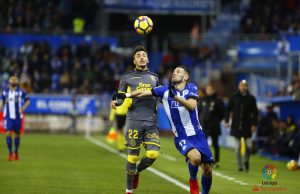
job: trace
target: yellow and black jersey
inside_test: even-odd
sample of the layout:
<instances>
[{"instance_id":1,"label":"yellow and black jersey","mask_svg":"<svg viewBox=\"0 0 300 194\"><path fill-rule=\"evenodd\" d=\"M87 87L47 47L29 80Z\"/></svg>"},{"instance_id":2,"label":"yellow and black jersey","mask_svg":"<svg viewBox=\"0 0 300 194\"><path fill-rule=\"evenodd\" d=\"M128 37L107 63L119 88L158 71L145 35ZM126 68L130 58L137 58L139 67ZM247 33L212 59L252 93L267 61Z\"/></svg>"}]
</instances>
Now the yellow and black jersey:
<instances>
[{"instance_id":1,"label":"yellow and black jersey","mask_svg":"<svg viewBox=\"0 0 300 194\"><path fill-rule=\"evenodd\" d=\"M119 92L128 92L138 90L150 90L155 87L159 85L158 77L157 74L151 72L147 70L146 71L134 70L124 74L121 78L119 88ZM147 96L149 97L134 98L130 98L131 101L126 118L130 120L156 121L157 119L157 115L156 108L157 100L156 98L152 96Z\"/></svg>"}]
</instances>

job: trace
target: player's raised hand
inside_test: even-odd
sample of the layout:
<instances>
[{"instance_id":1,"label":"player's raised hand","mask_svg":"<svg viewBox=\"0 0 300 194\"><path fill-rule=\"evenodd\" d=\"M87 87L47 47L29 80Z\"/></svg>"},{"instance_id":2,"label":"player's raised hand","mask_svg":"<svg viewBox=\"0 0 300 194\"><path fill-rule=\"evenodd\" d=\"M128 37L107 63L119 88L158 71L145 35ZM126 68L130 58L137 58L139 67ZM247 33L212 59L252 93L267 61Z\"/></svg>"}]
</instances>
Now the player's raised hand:
<instances>
[{"instance_id":1,"label":"player's raised hand","mask_svg":"<svg viewBox=\"0 0 300 194\"><path fill-rule=\"evenodd\" d=\"M112 102L111 100L110 106L112 109L116 109L117 103L116 99L115 101L114 99Z\"/></svg>"}]
</instances>

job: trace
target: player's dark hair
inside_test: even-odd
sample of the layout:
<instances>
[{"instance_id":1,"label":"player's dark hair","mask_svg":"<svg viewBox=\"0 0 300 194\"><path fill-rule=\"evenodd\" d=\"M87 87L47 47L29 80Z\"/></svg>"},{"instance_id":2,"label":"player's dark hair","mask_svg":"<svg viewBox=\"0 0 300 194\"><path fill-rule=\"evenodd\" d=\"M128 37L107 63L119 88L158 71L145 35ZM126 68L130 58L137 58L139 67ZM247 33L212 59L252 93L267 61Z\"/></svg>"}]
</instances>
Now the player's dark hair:
<instances>
[{"instance_id":1,"label":"player's dark hair","mask_svg":"<svg viewBox=\"0 0 300 194\"><path fill-rule=\"evenodd\" d=\"M190 78L190 71L186 66L182 65L178 66L178 68L180 68L184 69L184 70L188 75Z\"/></svg>"},{"instance_id":2,"label":"player's dark hair","mask_svg":"<svg viewBox=\"0 0 300 194\"><path fill-rule=\"evenodd\" d=\"M134 51L133 54L133 59L135 55L135 54L140 51L143 51L147 53L147 50L142 46L137 46Z\"/></svg>"}]
</instances>

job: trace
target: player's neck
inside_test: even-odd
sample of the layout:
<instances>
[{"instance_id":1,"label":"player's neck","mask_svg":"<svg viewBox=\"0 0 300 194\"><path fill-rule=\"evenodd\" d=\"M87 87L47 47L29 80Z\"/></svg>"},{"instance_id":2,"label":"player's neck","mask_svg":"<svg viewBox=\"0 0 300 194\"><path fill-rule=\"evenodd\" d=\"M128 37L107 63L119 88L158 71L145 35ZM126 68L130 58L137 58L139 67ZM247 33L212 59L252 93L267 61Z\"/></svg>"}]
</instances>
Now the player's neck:
<instances>
[{"instance_id":1,"label":"player's neck","mask_svg":"<svg viewBox=\"0 0 300 194\"><path fill-rule=\"evenodd\" d=\"M143 71L148 70L148 67L146 66L142 66L144 67L135 67L135 69L139 71Z\"/></svg>"},{"instance_id":2,"label":"player's neck","mask_svg":"<svg viewBox=\"0 0 300 194\"><path fill-rule=\"evenodd\" d=\"M177 83L175 86L176 89L180 91L182 91L186 86L186 82L180 82L182 83Z\"/></svg>"}]
</instances>

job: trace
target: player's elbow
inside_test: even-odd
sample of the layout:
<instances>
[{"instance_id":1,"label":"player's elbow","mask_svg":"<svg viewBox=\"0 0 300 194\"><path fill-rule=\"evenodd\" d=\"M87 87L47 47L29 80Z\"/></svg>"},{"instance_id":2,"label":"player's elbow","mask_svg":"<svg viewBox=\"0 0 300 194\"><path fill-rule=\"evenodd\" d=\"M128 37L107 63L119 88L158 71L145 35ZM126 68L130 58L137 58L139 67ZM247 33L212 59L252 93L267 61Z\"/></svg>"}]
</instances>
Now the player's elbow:
<instances>
[{"instance_id":1,"label":"player's elbow","mask_svg":"<svg viewBox=\"0 0 300 194\"><path fill-rule=\"evenodd\" d=\"M198 104L190 104L187 108L192 111L196 109L197 105Z\"/></svg>"},{"instance_id":2,"label":"player's elbow","mask_svg":"<svg viewBox=\"0 0 300 194\"><path fill-rule=\"evenodd\" d=\"M197 101L194 99L188 99L187 103L188 101L186 108L187 108L192 111L193 109L194 111L197 107Z\"/></svg>"}]
</instances>

